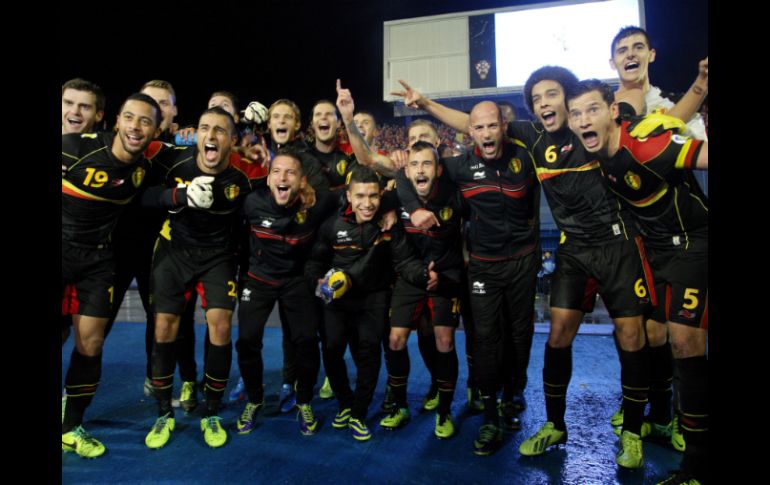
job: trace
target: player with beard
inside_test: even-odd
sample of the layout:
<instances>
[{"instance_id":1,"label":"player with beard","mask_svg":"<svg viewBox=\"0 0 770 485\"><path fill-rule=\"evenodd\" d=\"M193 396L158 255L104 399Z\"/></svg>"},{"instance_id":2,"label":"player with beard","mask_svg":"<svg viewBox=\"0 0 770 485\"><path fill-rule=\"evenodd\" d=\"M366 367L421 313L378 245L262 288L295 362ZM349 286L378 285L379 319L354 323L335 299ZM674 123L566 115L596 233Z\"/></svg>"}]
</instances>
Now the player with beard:
<instances>
[{"instance_id":1,"label":"player with beard","mask_svg":"<svg viewBox=\"0 0 770 485\"><path fill-rule=\"evenodd\" d=\"M309 185L318 193L324 193L331 190L330 181L318 159L309 152L310 147L298 137L301 126L301 113L299 107L292 101L288 99L279 99L269 107L267 124L270 135L268 147L274 153L283 148L291 149L301 160L305 176ZM292 409L295 397L294 384L296 380L294 361L291 348L289 330L285 323L285 318L279 313L284 334L283 346L284 354L284 362L283 383L280 396L281 410L287 412ZM331 398L333 394L328 383L328 379L325 379L321 391L324 397Z\"/></svg>"},{"instance_id":2,"label":"player with beard","mask_svg":"<svg viewBox=\"0 0 770 485\"><path fill-rule=\"evenodd\" d=\"M111 330L125 296L131 283L135 278L138 292L145 314L146 325L145 331L146 373L144 381L144 393L147 397L152 393L151 378L151 361L155 316L150 304L150 275L154 245L164 221L167 217L167 210L142 208L137 198L123 213L114 231L114 240L117 263L114 296L114 311L107 328L107 333ZM180 376L183 382L180 404L186 412L192 411L197 405L197 400L195 387L196 365L194 353L194 300L183 312L180 334L177 340L177 351ZM145 83L139 91L154 99L161 108L162 120L154 139L164 142L173 141L174 117L178 114L174 87L166 80L152 80ZM146 154L151 159L158 151L160 147L156 142ZM154 176L150 174L148 179L152 180Z\"/></svg>"},{"instance_id":3,"label":"player with beard","mask_svg":"<svg viewBox=\"0 0 770 485\"><path fill-rule=\"evenodd\" d=\"M373 132L371 124L367 124L367 116L359 114L354 115L355 106L350 90L342 88L339 78L336 87L338 93L337 104L348 132L350 143L356 157L363 161L363 165L391 177L397 173L398 163L393 161L387 154L374 149L369 138L373 137ZM436 349L436 339L431 325L421 325L418 332L418 345L424 362L431 375L431 385L423 400L423 409L427 411L435 410L439 403L439 393L435 367ZM438 147L439 139L438 134L430 122L423 120L417 120L410 124L408 131L410 147L419 140L426 141ZM396 404L391 385L387 384L381 410L389 414L393 413L396 409ZM391 348L389 332L384 335L383 348L385 355L386 366L389 366L390 352ZM358 119L366 132L360 131Z\"/></svg>"},{"instance_id":4,"label":"player with beard","mask_svg":"<svg viewBox=\"0 0 770 485\"><path fill-rule=\"evenodd\" d=\"M529 154L518 140L507 140L504 136L506 125L496 104L487 101L476 104L471 112L468 128L477 146L459 156L442 160L450 179L458 185L461 194L470 211L468 232L470 299L476 326L474 365L484 405L484 419L474 446L474 453L483 456L496 452L502 442L501 419L498 415L497 392L503 375L498 358L498 349L503 348L504 334L509 335L513 346L506 348L515 355L510 361L516 375L526 373L533 333L533 318L536 276L539 267L538 254L537 193L534 189L535 175ZM416 227L429 227L440 224L434 214L420 206L414 199L401 198ZM503 425L509 429L519 429L519 421L503 413ZM433 223L423 224L427 218Z\"/></svg>"},{"instance_id":5,"label":"player with beard","mask_svg":"<svg viewBox=\"0 0 770 485\"><path fill-rule=\"evenodd\" d=\"M314 297L303 273L318 227L335 208L336 202L330 193L319 193L315 205L308 209L302 207L301 192L307 182L298 156L287 149L281 149L272 161L266 187L250 193L244 203L244 212L251 229L248 271L244 279L239 308L239 337L237 342L238 362L248 399L237 425L238 434L248 434L255 428L257 415L263 406L263 376L262 343L265 325L276 301L289 332L296 371L296 396L301 434L314 435L318 424L310 404L319 367L318 320Z\"/></svg>"},{"instance_id":6,"label":"player with beard","mask_svg":"<svg viewBox=\"0 0 770 485\"><path fill-rule=\"evenodd\" d=\"M443 223L426 231L412 225L407 211L401 207L401 216L407 237L418 250L419 255L425 264L432 264L432 270L439 274L439 285L435 291L427 291L399 278L394 288L391 303L390 356L387 362L388 384L392 392L395 405L390 413L380 423L385 429L395 429L405 423L410 417L407 401L407 384L409 373L409 358L406 345L411 329L423 317L434 329L436 350L431 371L436 373L437 392L439 396L434 434L440 438L449 438L455 433L450 413L458 372L458 362L454 342L454 335L460 312L461 274L464 270L460 232L462 207L457 188L448 178L442 177L443 169L434 145L424 141L418 141L410 147L408 165L397 174L397 190L415 192L423 207L434 212Z\"/></svg>"},{"instance_id":7,"label":"player with beard","mask_svg":"<svg viewBox=\"0 0 770 485\"><path fill-rule=\"evenodd\" d=\"M122 105L117 118L117 133L71 134L62 136L62 315L72 315L75 332L75 345L65 379L66 403L62 423L62 450L75 452L90 459L105 453L105 446L82 428L83 415L97 390L101 375L102 351L107 323L112 312L112 297L115 273L115 259L111 244L111 234L120 213L136 194L143 183L148 165L144 152L160 124L161 109L153 99L139 93L130 96Z\"/></svg>"},{"instance_id":8,"label":"player with beard","mask_svg":"<svg viewBox=\"0 0 770 485\"><path fill-rule=\"evenodd\" d=\"M221 447L228 439L217 412L228 380L232 356L230 336L232 315L236 300L235 228L240 220L242 201L251 189L249 176L229 161L236 130L232 116L217 106L203 112L198 125L196 146L183 148L165 147L154 159L166 171L162 185L148 189L143 198L144 204L171 209L169 231L160 234L153 259L152 296L156 317L155 339L152 358L152 382L160 416L144 440L149 448L156 449L165 445L175 427L171 398L173 383L173 372L176 360L174 343L179 329L180 317L191 291L196 290L201 296L209 329L210 349L204 364L206 405L205 417L199 423L205 442L212 447Z\"/></svg>"},{"instance_id":9,"label":"player with beard","mask_svg":"<svg viewBox=\"0 0 770 485\"><path fill-rule=\"evenodd\" d=\"M571 346L584 314L592 311L597 292L601 295L618 332L621 350L621 378L625 403L630 407L621 438L621 449L616 458L619 465L636 469L643 464L641 433L643 413L647 398L649 358L642 326L642 316L650 296L644 258L627 210L620 207L616 197L604 186L597 164L568 129L564 90L578 81L568 69L557 66L545 66L532 73L525 84L525 102L539 122L512 122L507 135L522 139L533 153L535 169L557 225L562 232L551 290L551 324L545 350L543 374L547 421L539 431L520 445L519 452L527 456L543 454L547 447L567 442L567 428L564 419L566 408L566 392L571 376L572 357ZM458 130L469 116L426 99L402 81L405 91L394 93L404 96L408 105L423 108ZM520 382L526 383L526 376L521 376Z\"/></svg>"}]
</instances>

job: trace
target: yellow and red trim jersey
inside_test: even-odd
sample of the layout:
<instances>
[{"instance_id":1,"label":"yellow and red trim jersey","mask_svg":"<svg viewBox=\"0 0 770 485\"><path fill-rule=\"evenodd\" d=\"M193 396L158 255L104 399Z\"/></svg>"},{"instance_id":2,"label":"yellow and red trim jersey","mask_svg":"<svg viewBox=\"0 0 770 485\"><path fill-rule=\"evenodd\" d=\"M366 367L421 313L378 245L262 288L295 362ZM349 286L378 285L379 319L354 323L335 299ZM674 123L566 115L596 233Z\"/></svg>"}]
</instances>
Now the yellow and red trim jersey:
<instances>
[{"instance_id":1,"label":"yellow and red trim jersey","mask_svg":"<svg viewBox=\"0 0 770 485\"><path fill-rule=\"evenodd\" d=\"M703 142L667 131L657 136L637 139L630 136L628 132L629 121L622 121L621 134L618 151L611 159L601 161L602 173L609 188L622 199L635 216L646 245L667 247L686 243L691 232L701 229L706 229L708 224L708 201L692 174L697 157Z\"/></svg>"},{"instance_id":2,"label":"yellow and red trim jersey","mask_svg":"<svg viewBox=\"0 0 770 485\"><path fill-rule=\"evenodd\" d=\"M70 134L62 136L62 165L68 167L62 178L62 238L73 242L90 245L98 245L108 242L119 216L144 184L150 162L143 156L133 163L124 163L113 156L111 149L115 134L106 132L90 134Z\"/></svg>"},{"instance_id":3,"label":"yellow and red trim jersey","mask_svg":"<svg viewBox=\"0 0 770 485\"><path fill-rule=\"evenodd\" d=\"M530 149L538 180L541 184L555 222L565 239L577 244L592 245L624 239L632 239L636 232L632 224L626 224L632 217L602 181L598 158L585 150L579 138L566 127L553 133L547 132L540 123L528 121L514 121L508 125L507 136L522 140Z\"/></svg>"}]
</instances>

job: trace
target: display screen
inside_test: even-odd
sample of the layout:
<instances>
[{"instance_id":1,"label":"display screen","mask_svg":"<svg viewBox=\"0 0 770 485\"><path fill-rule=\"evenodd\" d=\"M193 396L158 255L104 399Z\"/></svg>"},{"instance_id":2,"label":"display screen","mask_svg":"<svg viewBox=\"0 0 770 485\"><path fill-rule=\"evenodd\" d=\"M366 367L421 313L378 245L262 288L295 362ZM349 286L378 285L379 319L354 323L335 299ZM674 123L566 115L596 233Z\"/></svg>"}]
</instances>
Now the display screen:
<instances>
[{"instance_id":1,"label":"display screen","mask_svg":"<svg viewBox=\"0 0 770 485\"><path fill-rule=\"evenodd\" d=\"M580 79L594 78L608 80L617 78L617 73L609 65L611 41L621 28L627 26L641 26L640 0L607 0L542 8L530 6L523 10L495 13L495 44L497 87L522 86L533 71L545 65L556 65L568 68Z\"/></svg>"}]
</instances>

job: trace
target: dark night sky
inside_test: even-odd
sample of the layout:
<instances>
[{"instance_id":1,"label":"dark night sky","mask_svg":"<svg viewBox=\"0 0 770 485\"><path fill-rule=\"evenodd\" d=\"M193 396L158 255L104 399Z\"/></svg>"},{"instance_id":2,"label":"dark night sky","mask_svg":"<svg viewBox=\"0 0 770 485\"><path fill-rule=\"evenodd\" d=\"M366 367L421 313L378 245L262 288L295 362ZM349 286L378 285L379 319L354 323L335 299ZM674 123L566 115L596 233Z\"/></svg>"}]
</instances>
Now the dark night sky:
<instances>
[{"instance_id":1,"label":"dark night sky","mask_svg":"<svg viewBox=\"0 0 770 485\"><path fill-rule=\"evenodd\" d=\"M343 0L310 2L293 0L269 1L240 4L218 2L195 6L191 3L143 7L138 11L127 8L107 14L102 8L82 1L61 15L72 20L60 24L60 38L66 38L72 23L98 26L95 40L85 48L62 50L59 59L60 82L75 77L83 77L100 84L107 94L107 116L113 118L120 101L150 79L156 78L169 80L177 91L180 124L192 123L203 109L210 93L220 89L230 90L240 98L242 104L257 99L266 105L283 96L297 101L303 112L303 126L307 121L307 112L314 101L321 98L335 99L335 78L340 77L353 94L358 107L370 109L379 115L390 116L393 109L381 100L382 86L383 21L541 2L534 1L447 0L441 1L397 0L377 2L362 0ZM651 77L655 84L669 90L684 91L697 73L697 61L708 54L707 1L687 0L645 0L647 28L658 52L657 61L651 65ZM608 51L596 54L608 57Z\"/></svg>"}]
</instances>

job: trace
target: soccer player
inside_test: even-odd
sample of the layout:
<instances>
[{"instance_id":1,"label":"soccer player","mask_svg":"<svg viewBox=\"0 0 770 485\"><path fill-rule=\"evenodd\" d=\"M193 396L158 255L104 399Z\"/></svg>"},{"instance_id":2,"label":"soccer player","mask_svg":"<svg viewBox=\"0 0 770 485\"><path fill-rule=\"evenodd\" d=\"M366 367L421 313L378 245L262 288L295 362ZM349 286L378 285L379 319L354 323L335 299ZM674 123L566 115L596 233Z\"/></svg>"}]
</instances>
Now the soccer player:
<instances>
[{"instance_id":1,"label":"soccer player","mask_svg":"<svg viewBox=\"0 0 770 485\"><path fill-rule=\"evenodd\" d=\"M645 115L654 113L667 114L683 120L687 125L684 134L700 140L708 140L702 116L697 112L708 92L708 58L700 61L698 76L684 95L662 92L660 88L652 86L649 73L649 65L656 60L656 52L645 30L635 26L621 28L612 41L610 64L618 73L620 84L614 96L623 116ZM673 368L671 351L665 323L646 320L646 331L651 353L650 388L650 412L643 426L642 435L649 434L669 439L676 450L684 451L685 443L679 424L679 413L671 414ZM617 428L623 421L622 406L611 418L611 424Z\"/></svg>"},{"instance_id":2,"label":"soccer player","mask_svg":"<svg viewBox=\"0 0 770 485\"><path fill-rule=\"evenodd\" d=\"M409 160L404 172L398 172L397 191L414 191L423 207L434 212L441 221L441 225L427 230L413 226L406 211L402 207L401 216L408 238L417 249L425 265L434 262L433 270L439 274L440 283L436 291L427 291L399 278L394 288L391 304L390 354L388 362L388 381L395 403L393 410L379 423L387 429L394 429L405 423L410 417L407 401L407 384L409 372L409 358L406 345L412 327L424 317L433 328L436 350L431 371L436 374L437 391L439 396L434 433L438 438L449 438L455 433L450 411L458 374L458 362L454 342L454 335L460 315L461 274L464 270L460 232L462 206L456 186L447 178L442 176L443 169L434 144L419 140L410 147Z\"/></svg>"},{"instance_id":3,"label":"soccer player","mask_svg":"<svg viewBox=\"0 0 770 485\"><path fill-rule=\"evenodd\" d=\"M349 135L350 143L356 157L364 165L392 178L396 173L399 165L383 152L374 149L367 136L371 131L369 126L365 126L366 134L359 129L359 125L356 121L357 116L364 126L367 115L354 114L355 105L350 90L342 88L340 80L337 80L337 104ZM435 410L439 404L439 393L435 360L437 350L435 337L431 326L422 326L418 332L418 346L424 362L431 375L431 385L423 400L423 409L427 411ZM409 143L410 147L419 140L426 141L437 148L439 143L439 136L434 126L427 120L415 120L408 128ZM385 392L385 397L380 409L390 414L397 409L391 386L387 384ZM385 355L386 366L390 366L390 339L389 332L384 337L383 343ZM445 368L442 373L451 371Z\"/></svg>"},{"instance_id":4,"label":"soccer player","mask_svg":"<svg viewBox=\"0 0 770 485\"><path fill-rule=\"evenodd\" d=\"M564 99L564 89L578 81L572 72L559 66L545 66L533 72L525 83L524 101L539 122L513 122L507 134L523 139L534 155L534 166L557 225L562 232L551 292L551 325L545 350L543 374L547 421L539 431L520 445L520 453L527 456L541 455L550 446L566 443L568 435L565 420L566 392L571 376L572 357L571 346L584 314L592 311L596 293L601 294L618 333L621 349L621 377L625 402L631 403L621 438L621 448L616 458L619 465L630 468L643 466L641 430L648 378L645 372L649 365L642 326L642 316L649 297L644 269L644 261L635 237L634 227L626 210L619 210L617 200L602 183L598 165L569 130ZM424 98L402 81L405 91L394 93L403 95L407 104L423 108L458 130L467 119L467 115ZM526 383L526 376L520 376L519 382Z\"/></svg>"},{"instance_id":5,"label":"soccer player","mask_svg":"<svg viewBox=\"0 0 770 485\"><path fill-rule=\"evenodd\" d=\"M379 132L375 117L371 112L363 110L358 110L354 115L353 120L357 128L366 142L374 151L378 151L375 145L375 139Z\"/></svg>"},{"instance_id":6,"label":"soccer player","mask_svg":"<svg viewBox=\"0 0 770 485\"><path fill-rule=\"evenodd\" d=\"M105 95L99 86L89 81L79 78L74 78L62 84L62 135L72 133L90 133L95 131L95 125L103 120L105 105Z\"/></svg>"},{"instance_id":7,"label":"soccer player","mask_svg":"<svg viewBox=\"0 0 770 485\"><path fill-rule=\"evenodd\" d=\"M680 377L680 406L686 446L680 469L661 484L699 483L708 475L708 361L706 354L708 319L708 213L707 200L694 178L691 170L708 170L708 143L666 131L635 140L630 134L631 126L628 121L616 122L619 112L611 87L597 80L587 80L569 88L566 97L569 114L569 125L587 151L598 157L606 184L618 196L634 215L644 240L655 283L655 291L662 298L650 319L659 322L665 322L671 339L674 362Z\"/></svg>"},{"instance_id":8,"label":"soccer player","mask_svg":"<svg viewBox=\"0 0 770 485\"><path fill-rule=\"evenodd\" d=\"M171 209L169 229L160 235L153 259L152 296L156 317L155 339L152 358L152 383L159 410L158 418L145 439L146 446L153 449L165 446L175 425L171 399L176 349L174 343L179 329L180 319L190 293L195 289L202 296L209 332L210 348L204 365L205 379L206 411L200 425L206 443L213 448L226 444L227 435L217 414L228 380L232 357L230 335L232 315L237 295L234 233L238 222L243 199L251 189L249 175L231 163L230 159L236 128L233 117L221 108L212 108L203 112L198 125L196 146L182 148L166 147L154 158L165 170L164 184L147 190L143 197L143 204Z\"/></svg>"},{"instance_id":9,"label":"soccer player","mask_svg":"<svg viewBox=\"0 0 770 485\"><path fill-rule=\"evenodd\" d=\"M177 126L174 122L174 118L178 113L176 102L176 94L170 82L163 80L152 80L145 83L139 91L150 96L157 101L163 112L163 119L159 128L159 133L156 138L164 142L173 143L174 134L176 133Z\"/></svg>"},{"instance_id":10,"label":"soccer player","mask_svg":"<svg viewBox=\"0 0 770 485\"><path fill-rule=\"evenodd\" d=\"M704 122L698 111L708 92L708 58L700 60L698 76L683 97L670 93L665 93L659 88L650 84L649 65L655 61L656 53L645 30L635 26L629 26L621 29L612 40L611 47L610 67L617 71L620 83L615 95L616 102L629 104L634 114L643 115L654 113L666 114L680 119L687 123L686 135L703 140L707 139Z\"/></svg>"},{"instance_id":11,"label":"soccer player","mask_svg":"<svg viewBox=\"0 0 770 485\"><path fill-rule=\"evenodd\" d=\"M103 118L105 105L105 95L99 86L89 81L79 78L74 78L62 84L62 134L75 133L91 133L95 131L95 124L100 122ZM69 315L62 315L61 321L62 335L62 346L69 336L72 320Z\"/></svg>"},{"instance_id":12,"label":"soccer player","mask_svg":"<svg viewBox=\"0 0 770 485\"><path fill-rule=\"evenodd\" d=\"M336 207L336 200L328 193L318 193L316 203L309 209L303 206L300 193L308 186L299 157L287 149L281 149L271 163L266 187L248 194L244 203L244 214L251 228L248 271L243 279L239 310L239 336L236 346L239 366L248 400L237 423L238 434L249 434L256 425L256 416L263 406L263 376L262 343L265 324L277 300L281 310L281 317L289 331L296 374L296 396L301 434L313 435L318 425L310 404L319 367L318 322L314 297L303 273L318 227Z\"/></svg>"},{"instance_id":13,"label":"soccer player","mask_svg":"<svg viewBox=\"0 0 770 485\"><path fill-rule=\"evenodd\" d=\"M93 134L70 134L62 136L62 313L72 315L75 343L65 381L67 395L62 425L62 450L75 452L90 459L105 453L105 446L82 428L83 414L97 391L101 374L102 351L107 323L112 313L112 298L116 260L109 240L119 214L137 193L144 181L148 162L143 153L150 143L160 123L161 111L156 102L148 96L138 93L128 97L121 107L117 120L117 132Z\"/></svg>"},{"instance_id":14,"label":"soccer player","mask_svg":"<svg viewBox=\"0 0 770 485\"><path fill-rule=\"evenodd\" d=\"M316 158L309 154L307 144L297 136L301 127L301 113L298 106L293 101L286 99L279 99L268 108L268 126L270 137L268 147L272 153L276 153L280 148L291 148L299 154L303 165L303 170L310 186L317 192L330 190L329 180L324 174L320 163Z\"/></svg>"},{"instance_id":15,"label":"soccer player","mask_svg":"<svg viewBox=\"0 0 770 485\"><path fill-rule=\"evenodd\" d=\"M379 177L367 167L357 167L351 174L346 193L347 204L322 224L305 273L313 285L319 284L330 301L324 308L325 369L339 403L339 410L331 425L339 429L350 428L355 439L361 441L369 440L372 436L365 420L377 381L381 359L381 342L386 329L391 284L394 278L394 269L415 286L431 289L437 284L437 275L414 257L399 225L387 229L381 228L382 213ZM350 389L344 357L345 348L355 338L357 343L351 346L357 368L355 393ZM324 281L323 275L331 268L328 280Z\"/></svg>"},{"instance_id":16,"label":"soccer player","mask_svg":"<svg viewBox=\"0 0 770 485\"><path fill-rule=\"evenodd\" d=\"M501 419L498 415L497 390L504 374L496 356L507 335L511 338L513 357L510 361L516 375L526 374L534 327L533 318L536 278L539 265L537 202L538 192L534 190L535 176L530 156L520 141L505 139L506 124L497 105L489 100L473 106L466 129L470 132L476 145L474 149L458 156L442 160L450 179L456 183L465 202L470 208L468 239L470 258L468 270L471 304L475 322L474 368L484 404L484 419L473 449L475 454L485 456L495 452L502 443ZM414 200L402 199L403 204L412 216L411 220L418 228L441 224L433 213L422 208ZM503 415L504 428L518 429L520 424L513 414L506 411Z\"/></svg>"},{"instance_id":17,"label":"soccer player","mask_svg":"<svg viewBox=\"0 0 770 485\"><path fill-rule=\"evenodd\" d=\"M355 157L350 156L341 151L339 147L337 134L340 123L334 103L327 100L320 100L315 103L311 111L311 126L314 136L314 142L309 151L321 164L324 173L329 181L330 191L340 191L346 187L346 177L356 165Z\"/></svg>"},{"instance_id":18,"label":"soccer player","mask_svg":"<svg viewBox=\"0 0 770 485\"><path fill-rule=\"evenodd\" d=\"M151 376L151 361L154 332L155 316L150 304L150 275L154 245L164 221L168 215L167 210L142 208L139 200L135 200L123 213L115 229L113 238L116 257L116 269L113 314L108 325L107 332L111 330L131 281L135 279L142 305L145 310L146 325L145 330L146 374L144 381L144 395L149 396L152 390L150 382ZM183 313L183 321L177 341L177 352L180 376L183 382L180 398L180 406L188 413L197 407L196 378L196 365L194 351L194 300ZM177 112L176 96L173 86L166 80L151 80L144 84L139 91L154 99L161 108L163 118L155 139L165 142L173 141L173 136L170 130ZM158 150L160 145L156 144L146 153L150 161ZM155 166L151 164L148 179L152 180Z\"/></svg>"}]
</instances>

